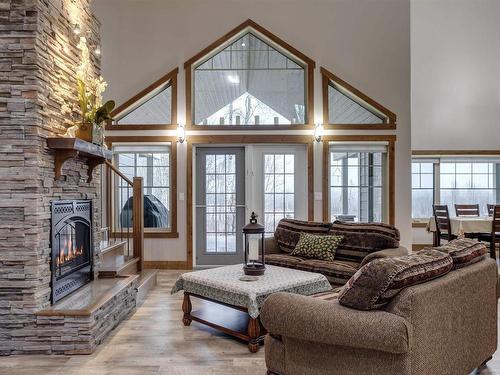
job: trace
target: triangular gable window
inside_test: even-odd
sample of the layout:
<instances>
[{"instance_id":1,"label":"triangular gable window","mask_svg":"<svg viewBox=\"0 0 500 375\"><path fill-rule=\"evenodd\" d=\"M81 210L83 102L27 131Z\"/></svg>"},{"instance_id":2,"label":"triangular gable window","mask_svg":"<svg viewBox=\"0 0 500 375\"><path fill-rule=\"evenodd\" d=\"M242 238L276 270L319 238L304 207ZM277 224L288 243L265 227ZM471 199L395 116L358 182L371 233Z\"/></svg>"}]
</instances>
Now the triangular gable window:
<instances>
[{"instance_id":1,"label":"triangular gable window","mask_svg":"<svg viewBox=\"0 0 500 375\"><path fill-rule=\"evenodd\" d=\"M355 100L347 93L343 93L337 88L330 84L328 88L329 124L379 124L384 123L388 120L384 115L368 109Z\"/></svg>"},{"instance_id":2,"label":"triangular gable window","mask_svg":"<svg viewBox=\"0 0 500 375\"><path fill-rule=\"evenodd\" d=\"M170 129L176 126L177 118L177 112L176 108L177 98L176 93L178 67L165 75L119 106L112 112L113 122L107 125L107 130L130 130L163 129Z\"/></svg>"},{"instance_id":3,"label":"triangular gable window","mask_svg":"<svg viewBox=\"0 0 500 375\"><path fill-rule=\"evenodd\" d=\"M163 88L159 92L152 94L154 95L145 99L147 100L138 103L120 117L116 119L116 124L171 124L171 103L172 89L170 85Z\"/></svg>"},{"instance_id":4,"label":"triangular gable window","mask_svg":"<svg viewBox=\"0 0 500 375\"><path fill-rule=\"evenodd\" d=\"M322 67L321 72L323 76L324 114L324 123L334 128L345 129L384 129L395 128L396 115L386 108L344 81Z\"/></svg>"}]
</instances>

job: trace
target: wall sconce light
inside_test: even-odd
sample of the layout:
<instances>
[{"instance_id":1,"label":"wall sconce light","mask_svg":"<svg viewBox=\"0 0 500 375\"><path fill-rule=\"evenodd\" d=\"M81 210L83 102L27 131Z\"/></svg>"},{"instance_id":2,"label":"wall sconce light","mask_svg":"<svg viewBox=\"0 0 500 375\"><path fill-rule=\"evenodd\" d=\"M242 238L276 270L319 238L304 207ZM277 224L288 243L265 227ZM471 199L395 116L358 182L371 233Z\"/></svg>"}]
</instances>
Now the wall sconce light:
<instances>
[{"instance_id":1,"label":"wall sconce light","mask_svg":"<svg viewBox=\"0 0 500 375\"><path fill-rule=\"evenodd\" d=\"M324 135L324 127L322 123L318 123L315 125L314 134L314 138L316 142L321 142L322 139Z\"/></svg>"},{"instance_id":2,"label":"wall sconce light","mask_svg":"<svg viewBox=\"0 0 500 375\"><path fill-rule=\"evenodd\" d=\"M177 130L178 142L182 144L186 140L186 136L185 127L184 125L178 124L177 126Z\"/></svg>"},{"instance_id":3,"label":"wall sconce light","mask_svg":"<svg viewBox=\"0 0 500 375\"><path fill-rule=\"evenodd\" d=\"M81 29L80 25L76 23L75 25L74 23L73 29L73 33L76 35L80 35L81 33Z\"/></svg>"}]
</instances>

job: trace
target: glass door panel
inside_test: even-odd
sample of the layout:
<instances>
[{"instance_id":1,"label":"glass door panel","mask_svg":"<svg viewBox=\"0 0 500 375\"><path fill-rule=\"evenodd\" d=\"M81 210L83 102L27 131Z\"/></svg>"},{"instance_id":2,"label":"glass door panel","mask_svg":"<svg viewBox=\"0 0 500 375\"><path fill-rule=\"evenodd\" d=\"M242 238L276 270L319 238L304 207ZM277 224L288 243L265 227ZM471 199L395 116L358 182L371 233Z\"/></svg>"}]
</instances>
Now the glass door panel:
<instances>
[{"instance_id":1,"label":"glass door panel","mask_svg":"<svg viewBox=\"0 0 500 375\"><path fill-rule=\"evenodd\" d=\"M244 224L245 207L244 202L245 198L244 189L244 149L240 147L233 148L197 148L196 155L196 265L218 265L239 263L243 260L243 252L241 228Z\"/></svg>"}]
</instances>

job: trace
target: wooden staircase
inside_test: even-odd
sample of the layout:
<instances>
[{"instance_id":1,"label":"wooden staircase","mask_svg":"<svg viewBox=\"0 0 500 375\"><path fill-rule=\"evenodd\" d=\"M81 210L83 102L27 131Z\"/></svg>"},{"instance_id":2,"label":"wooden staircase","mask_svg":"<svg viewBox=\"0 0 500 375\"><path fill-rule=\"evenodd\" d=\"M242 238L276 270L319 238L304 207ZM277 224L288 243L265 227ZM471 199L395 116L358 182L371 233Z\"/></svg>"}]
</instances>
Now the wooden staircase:
<instances>
[{"instance_id":1,"label":"wooden staircase","mask_svg":"<svg viewBox=\"0 0 500 375\"><path fill-rule=\"evenodd\" d=\"M144 250L143 185L141 177L134 177L132 181L124 175L114 166L110 163L106 161L108 177L108 181L113 181L112 184L118 184L121 186L128 185L126 201L132 197L132 209L130 222L128 216L126 221L132 224L122 228L122 222L116 223L113 222L110 208L112 197L111 189L108 189L108 218L111 218L110 229L111 227L110 240L106 243L101 244L101 265L99 269L99 278L121 278L133 275L138 275L137 292L137 305L142 304L149 291L155 287L157 283L158 270L148 269L143 269Z\"/></svg>"}]
</instances>

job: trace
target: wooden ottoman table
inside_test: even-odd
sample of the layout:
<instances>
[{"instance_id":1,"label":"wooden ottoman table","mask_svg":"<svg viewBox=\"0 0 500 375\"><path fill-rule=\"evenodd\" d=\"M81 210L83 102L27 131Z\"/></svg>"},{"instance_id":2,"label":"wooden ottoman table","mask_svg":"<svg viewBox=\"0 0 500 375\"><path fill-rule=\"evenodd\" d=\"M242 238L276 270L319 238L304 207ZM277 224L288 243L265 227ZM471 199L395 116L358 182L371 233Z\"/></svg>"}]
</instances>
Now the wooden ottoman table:
<instances>
[{"instance_id":1,"label":"wooden ottoman table","mask_svg":"<svg viewBox=\"0 0 500 375\"><path fill-rule=\"evenodd\" d=\"M193 320L224 332L247 342L250 352L254 353L258 351L259 345L263 340L266 333L260 322L259 311L266 297L275 292L286 292L304 295L312 295L329 291L333 289L324 275L315 273L268 265L264 275L259 277L257 281L241 281L240 277L244 276L242 264L238 264L182 274L176 282L171 292L173 294L184 289L183 312L183 322L185 326L189 326ZM198 311L192 311L191 297L206 301Z\"/></svg>"}]
</instances>

